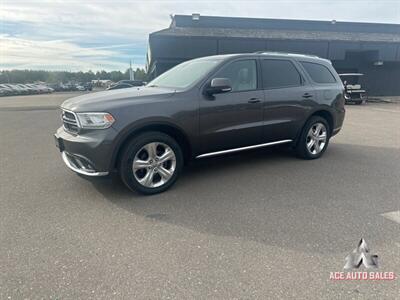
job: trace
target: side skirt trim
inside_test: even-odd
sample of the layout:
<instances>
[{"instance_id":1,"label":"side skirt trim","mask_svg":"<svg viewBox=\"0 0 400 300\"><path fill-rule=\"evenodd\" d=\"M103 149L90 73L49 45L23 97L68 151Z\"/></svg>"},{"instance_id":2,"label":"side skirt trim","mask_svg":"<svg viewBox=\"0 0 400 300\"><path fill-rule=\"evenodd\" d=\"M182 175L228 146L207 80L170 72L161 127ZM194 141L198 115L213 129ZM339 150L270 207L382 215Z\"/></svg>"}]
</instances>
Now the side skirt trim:
<instances>
[{"instance_id":1,"label":"side skirt trim","mask_svg":"<svg viewBox=\"0 0 400 300\"><path fill-rule=\"evenodd\" d=\"M260 144L249 146L244 147L236 148L225 150L214 152L207 153L196 156L196 159L213 156L221 155L229 153L236 152L253 149L265 147L270 146L287 143L294 141L290 139L286 139L288 140L283 140L272 142Z\"/></svg>"}]
</instances>

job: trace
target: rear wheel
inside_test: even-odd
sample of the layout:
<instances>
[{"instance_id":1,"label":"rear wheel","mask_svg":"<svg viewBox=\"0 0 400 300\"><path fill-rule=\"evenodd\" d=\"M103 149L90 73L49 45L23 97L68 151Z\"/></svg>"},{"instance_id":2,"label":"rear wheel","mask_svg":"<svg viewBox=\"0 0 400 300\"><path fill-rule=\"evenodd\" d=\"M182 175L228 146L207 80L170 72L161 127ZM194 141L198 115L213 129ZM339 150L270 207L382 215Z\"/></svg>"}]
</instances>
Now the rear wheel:
<instances>
[{"instance_id":1,"label":"rear wheel","mask_svg":"<svg viewBox=\"0 0 400 300\"><path fill-rule=\"evenodd\" d=\"M177 179L183 165L183 157L181 149L175 140L170 136L160 132L146 132L135 137L127 146L123 152L120 163L120 174L123 181L130 189L145 194L153 194L163 192L173 185Z\"/></svg>"},{"instance_id":2,"label":"rear wheel","mask_svg":"<svg viewBox=\"0 0 400 300\"><path fill-rule=\"evenodd\" d=\"M330 135L330 130L329 126L327 122L324 118L317 116L313 116L308 120L303 129L301 135L299 139L296 147L296 151L299 157L306 159L314 159L318 158L323 155L327 148L329 143Z\"/></svg>"}]
</instances>

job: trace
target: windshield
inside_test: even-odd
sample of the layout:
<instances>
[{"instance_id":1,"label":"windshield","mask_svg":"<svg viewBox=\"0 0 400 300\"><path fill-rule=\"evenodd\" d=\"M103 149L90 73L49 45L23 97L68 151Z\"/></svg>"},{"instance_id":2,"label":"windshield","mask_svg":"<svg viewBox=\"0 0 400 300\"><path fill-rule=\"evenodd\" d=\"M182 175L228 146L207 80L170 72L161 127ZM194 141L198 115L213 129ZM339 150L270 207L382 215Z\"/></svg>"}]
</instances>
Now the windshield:
<instances>
[{"instance_id":1,"label":"windshield","mask_svg":"<svg viewBox=\"0 0 400 300\"><path fill-rule=\"evenodd\" d=\"M350 75L348 76L340 76L341 79L344 84L345 81L347 85L355 85L359 83L360 77L361 76L354 75Z\"/></svg>"},{"instance_id":2,"label":"windshield","mask_svg":"<svg viewBox=\"0 0 400 300\"><path fill-rule=\"evenodd\" d=\"M220 61L219 59L200 59L196 60L193 60L182 63L176 66L162 74L147 84L148 87L156 86L182 89L188 87L199 80L206 74L214 68Z\"/></svg>"}]
</instances>

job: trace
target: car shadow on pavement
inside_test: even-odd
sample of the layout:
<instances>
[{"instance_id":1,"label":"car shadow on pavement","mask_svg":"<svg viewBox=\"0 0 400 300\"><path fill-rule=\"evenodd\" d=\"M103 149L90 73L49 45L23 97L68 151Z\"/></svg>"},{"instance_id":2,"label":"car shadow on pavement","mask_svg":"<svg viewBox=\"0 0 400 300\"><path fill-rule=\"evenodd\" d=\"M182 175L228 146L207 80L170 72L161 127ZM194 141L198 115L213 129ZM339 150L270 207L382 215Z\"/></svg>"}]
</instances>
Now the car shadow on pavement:
<instances>
[{"instance_id":1,"label":"car shadow on pavement","mask_svg":"<svg viewBox=\"0 0 400 300\"><path fill-rule=\"evenodd\" d=\"M349 245L353 245L362 237L373 240L375 245L379 243L386 243L397 238L393 226L398 226L380 217L381 213L398 208L396 184L400 169L398 149L332 143L322 159L307 161L298 159L288 151L280 148L270 148L234 154L227 156L198 160L186 167L180 179L173 188L164 193L151 196L142 196L131 192L115 177L109 180L93 181L94 187L114 204L134 214L148 219L153 222L164 222L172 225L185 227L198 232L220 236L227 236L310 253L331 253L349 251Z\"/></svg>"}]
</instances>

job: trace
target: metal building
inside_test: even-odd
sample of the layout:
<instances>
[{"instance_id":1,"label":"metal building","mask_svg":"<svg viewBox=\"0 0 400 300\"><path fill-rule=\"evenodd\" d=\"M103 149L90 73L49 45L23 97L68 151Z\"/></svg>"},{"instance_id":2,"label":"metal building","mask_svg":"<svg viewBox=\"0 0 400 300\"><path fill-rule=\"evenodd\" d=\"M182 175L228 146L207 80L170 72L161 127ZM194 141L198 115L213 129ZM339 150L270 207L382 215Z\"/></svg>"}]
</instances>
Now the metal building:
<instances>
[{"instance_id":1,"label":"metal building","mask_svg":"<svg viewBox=\"0 0 400 300\"><path fill-rule=\"evenodd\" d=\"M147 69L152 79L182 61L198 57L219 54L263 51L273 51L312 54L331 60L338 73L357 72L366 74L362 78L362 83L368 90L370 95L400 95L400 24L355 23L351 22L320 21L221 17L201 16L197 14L191 15L176 15L172 17L170 27L150 34L147 58Z\"/></svg>"}]
</instances>

